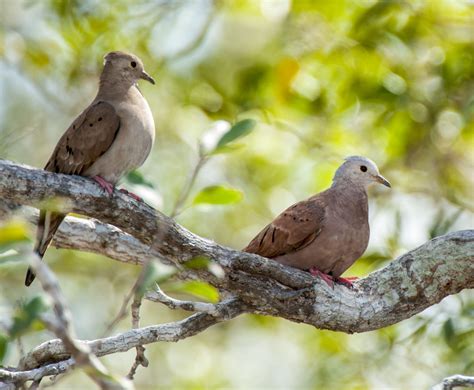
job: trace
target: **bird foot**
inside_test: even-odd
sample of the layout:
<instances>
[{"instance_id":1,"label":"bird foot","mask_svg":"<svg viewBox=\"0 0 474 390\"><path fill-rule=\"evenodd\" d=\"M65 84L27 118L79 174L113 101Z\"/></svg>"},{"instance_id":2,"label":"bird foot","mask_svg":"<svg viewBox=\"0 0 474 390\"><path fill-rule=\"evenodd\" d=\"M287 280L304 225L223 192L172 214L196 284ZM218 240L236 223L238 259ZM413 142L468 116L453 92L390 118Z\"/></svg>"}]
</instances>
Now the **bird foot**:
<instances>
[{"instance_id":1,"label":"bird foot","mask_svg":"<svg viewBox=\"0 0 474 390\"><path fill-rule=\"evenodd\" d=\"M309 269L310 274L315 277L320 277L329 287L334 288L334 282L333 278L329 275L321 271L314 267L313 267Z\"/></svg>"},{"instance_id":2,"label":"bird foot","mask_svg":"<svg viewBox=\"0 0 474 390\"><path fill-rule=\"evenodd\" d=\"M98 183L100 187L106 191L109 195L112 195L114 190L114 186L106 180L100 176L93 176L92 179Z\"/></svg>"},{"instance_id":3,"label":"bird foot","mask_svg":"<svg viewBox=\"0 0 474 390\"><path fill-rule=\"evenodd\" d=\"M119 191L127 195L140 202L144 201L143 200L141 197L125 189L121 188Z\"/></svg>"},{"instance_id":4,"label":"bird foot","mask_svg":"<svg viewBox=\"0 0 474 390\"><path fill-rule=\"evenodd\" d=\"M352 282L357 280L360 278L356 277L346 277L348 278L336 277L338 278L334 278L334 281L339 284L341 284L351 289L354 288L353 284Z\"/></svg>"}]
</instances>

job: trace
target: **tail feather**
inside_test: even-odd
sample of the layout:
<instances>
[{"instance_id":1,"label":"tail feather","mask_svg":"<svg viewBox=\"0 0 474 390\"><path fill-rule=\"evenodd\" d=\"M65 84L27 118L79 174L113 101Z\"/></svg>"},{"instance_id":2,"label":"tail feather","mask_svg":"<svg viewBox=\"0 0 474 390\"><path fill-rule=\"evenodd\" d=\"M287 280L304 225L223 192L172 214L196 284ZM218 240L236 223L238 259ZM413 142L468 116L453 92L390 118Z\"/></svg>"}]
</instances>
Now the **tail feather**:
<instances>
[{"instance_id":1,"label":"tail feather","mask_svg":"<svg viewBox=\"0 0 474 390\"><path fill-rule=\"evenodd\" d=\"M37 228L37 233L35 246L34 251L38 256L42 259L52 239L60 224L65 217L65 215L58 213L47 211L41 210ZM34 280L36 276L31 267L29 267L26 274L25 281L25 286L30 286Z\"/></svg>"},{"instance_id":2,"label":"tail feather","mask_svg":"<svg viewBox=\"0 0 474 390\"><path fill-rule=\"evenodd\" d=\"M32 271L31 267L29 267L26 274L25 281L25 286L29 287L34 280L36 276L34 272Z\"/></svg>"}]
</instances>

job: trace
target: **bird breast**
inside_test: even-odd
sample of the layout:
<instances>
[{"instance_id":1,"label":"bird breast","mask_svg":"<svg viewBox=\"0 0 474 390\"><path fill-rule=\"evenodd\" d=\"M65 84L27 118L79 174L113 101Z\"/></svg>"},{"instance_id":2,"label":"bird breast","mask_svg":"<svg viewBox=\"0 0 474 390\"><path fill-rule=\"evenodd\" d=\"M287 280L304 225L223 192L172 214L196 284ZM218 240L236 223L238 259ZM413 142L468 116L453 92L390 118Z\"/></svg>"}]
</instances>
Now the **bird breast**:
<instances>
[{"instance_id":1,"label":"bird breast","mask_svg":"<svg viewBox=\"0 0 474 390\"><path fill-rule=\"evenodd\" d=\"M136 88L136 93L130 98L115 102L111 102L114 106L120 119L120 128L114 141L106 153L97 160L90 168L87 172L88 177L98 175L110 182L114 184L127 172L140 167L144 162L148 156L154 143L155 133L155 127L153 117L149 106L146 100Z\"/></svg>"}]
</instances>

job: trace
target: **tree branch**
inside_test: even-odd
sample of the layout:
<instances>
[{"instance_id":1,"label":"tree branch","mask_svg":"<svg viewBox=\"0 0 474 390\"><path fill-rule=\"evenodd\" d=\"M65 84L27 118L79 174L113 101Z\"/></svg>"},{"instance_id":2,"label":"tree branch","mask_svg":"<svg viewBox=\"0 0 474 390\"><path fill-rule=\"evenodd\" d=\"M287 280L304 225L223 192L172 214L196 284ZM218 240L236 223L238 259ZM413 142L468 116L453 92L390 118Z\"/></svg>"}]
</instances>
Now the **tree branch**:
<instances>
[{"instance_id":1,"label":"tree branch","mask_svg":"<svg viewBox=\"0 0 474 390\"><path fill-rule=\"evenodd\" d=\"M149 343L160 341L174 341L197 334L208 327L246 312L277 316L296 322L302 322L318 328L350 333L370 331L399 322L418 313L449 295L474 286L474 230L458 231L432 240L398 258L382 269L355 283L354 290L339 285L333 289L307 273L258 256L227 248L193 234L161 213L118 192L109 197L92 181L82 177L54 174L0 160L0 197L9 207L0 207L0 217L10 213L15 204L53 208L58 207L47 200L60 199L62 211L79 213L102 221L68 217L60 227L54 243L58 247L85 250L106 255L119 261L142 265L151 258L158 258L180 265L198 256L205 256L222 268L224 276L218 277L207 269L187 270L180 273L180 277L197 276L235 297L216 305L175 300L163 294L150 292L144 297L163 303L172 308L201 311L181 321L136 329L111 337L83 342L97 356L121 352ZM60 340L52 340L38 346L22 359L19 373L0 369L0 379L10 384L13 376L34 379L38 368L46 372L64 372L73 362Z\"/></svg>"},{"instance_id":2,"label":"tree branch","mask_svg":"<svg viewBox=\"0 0 474 390\"><path fill-rule=\"evenodd\" d=\"M229 320L246 311L244 304L236 299L231 299L217 305L219 314L214 316L204 313L198 313L180 321L130 330L111 337L103 338L90 341L76 341L77 344L81 344L97 357L123 352L143 345L160 341L173 342L196 335L211 326L220 322ZM14 389L27 381L40 379L45 376L62 374L75 365L75 361L71 358L62 341L58 339L54 339L41 344L21 359L18 369L0 369L0 389Z\"/></svg>"},{"instance_id":3,"label":"tree branch","mask_svg":"<svg viewBox=\"0 0 474 390\"><path fill-rule=\"evenodd\" d=\"M470 387L470 388L474 387L474 377L470 376L458 375L454 375L444 379L441 383L436 385L432 387L432 390L450 390L456 387Z\"/></svg>"},{"instance_id":4,"label":"tree branch","mask_svg":"<svg viewBox=\"0 0 474 390\"><path fill-rule=\"evenodd\" d=\"M246 306L237 299L233 298L216 305L219 313L218 315L210 315L206 313L196 313L185 319L176 322L150 326L130 330L111 337L103 338L90 341L78 341L87 346L93 354L99 357L120 352L125 352L138 346L160 341L167 342L175 342L199 333L211 326L220 322L229 320L237 316L246 311ZM70 355L66 350L61 340L57 339L45 342L28 353L20 362L19 366L22 371L29 370L48 364L69 359ZM7 378L10 373L6 373L0 369L0 380Z\"/></svg>"},{"instance_id":5,"label":"tree branch","mask_svg":"<svg viewBox=\"0 0 474 390\"><path fill-rule=\"evenodd\" d=\"M148 253L182 264L197 256L204 256L219 264L224 271L224 278L219 278L205 270L197 271L200 277L222 290L229 291L254 308L257 313L282 317L297 322L302 322L321 328L351 333L368 331L384 327L404 320L432 305L449 295L474 286L474 230L460 231L436 238L392 261L388 266L355 283L356 289L350 290L340 285L332 289L305 272L284 266L256 255L249 254L227 248L193 234L164 215L144 203L140 203L116 191L112 197L106 196L94 182L85 178L51 173L0 160L0 196L8 201L34 206L47 199L58 198L62 200L66 211L71 211L99 219L120 228L124 233L117 233L116 229L100 223L104 231L95 236L113 247L116 237L134 243L126 251L128 255L114 254L115 259L120 257L122 261L135 261L143 255L143 247L137 244L137 240L149 248ZM75 244L66 237L58 236L71 247ZM70 230L79 225L70 220ZM140 248L137 254L133 253L133 247ZM131 240L125 233L134 236L136 240Z\"/></svg>"}]
</instances>

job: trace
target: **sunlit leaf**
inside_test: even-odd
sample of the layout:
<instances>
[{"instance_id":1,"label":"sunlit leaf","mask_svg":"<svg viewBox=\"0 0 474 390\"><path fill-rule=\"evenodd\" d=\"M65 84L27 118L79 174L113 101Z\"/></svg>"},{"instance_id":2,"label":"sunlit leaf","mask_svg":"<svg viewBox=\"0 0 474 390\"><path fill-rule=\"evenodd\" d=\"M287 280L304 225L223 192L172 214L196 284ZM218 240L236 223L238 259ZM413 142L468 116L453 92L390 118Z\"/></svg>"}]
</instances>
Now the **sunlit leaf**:
<instances>
[{"instance_id":1,"label":"sunlit leaf","mask_svg":"<svg viewBox=\"0 0 474 390\"><path fill-rule=\"evenodd\" d=\"M195 197L193 201L193 205L204 204L211 204L220 205L233 204L237 203L241 201L243 197L243 193L239 190L233 188L219 185L212 186L206 187L199 192Z\"/></svg>"},{"instance_id":2,"label":"sunlit leaf","mask_svg":"<svg viewBox=\"0 0 474 390\"><path fill-rule=\"evenodd\" d=\"M0 245L5 244L15 243L29 240L28 227L25 221L13 220L2 226L0 226Z\"/></svg>"},{"instance_id":3,"label":"sunlit leaf","mask_svg":"<svg viewBox=\"0 0 474 390\"><path fill-rule=\"evenodd\" d=\"M185 268L192 269L200 269L207 268L211 261L210 259L204 256L198 256L188 261L183 264Z\"/></svg>"},{"instance_id":4,"label":"sunlit leaf","mask_svg":"<svg viewBox=\"0 0 474 390\"><path fill-rule=\"evenodd\" d=\"M227 145L228 144L250 133L256 124L255 120L251 119L245 119L238 122L231 127L229 131L224 134L217 143L216 150Z\"/></svg>"},{"instance_id":5,"label":"sunlit leaf","mask_svg":"<svg viewBox=\"0 0 474 390\"><path fill-rule=\"evenodd\" d=\"M243 148L245 146L241 143L232 143L217 148L213 150L210 154L210 155L214 155L227 153L236 151Z\"/></svg>"},{"instance_id":6,"label":"sunlit leaf","mask_svg":"<svg viewBox=\"0 0 474 390\"><path fill-rule=\"evenodd\" d=\"M221 266L217 263L204 256L198 256L184 263L184 267L191 269L205 269L217 277L220 278L224 276L224 272Z\"/></svg>"},{"instance_id":7,"label":"sunlit leaf","mask_svg":"<svg viewBox=\"0 0 474 390\"><path fill-rule=\"evenodd\" d=\"M219 294L218 290L209 284L204 282L198 281L187 281L185 282L176 283L173 287L166 289L170 292L177 292L190 294L202 299L215 303L219 301Z\"/></svg>"}]
</instances>

